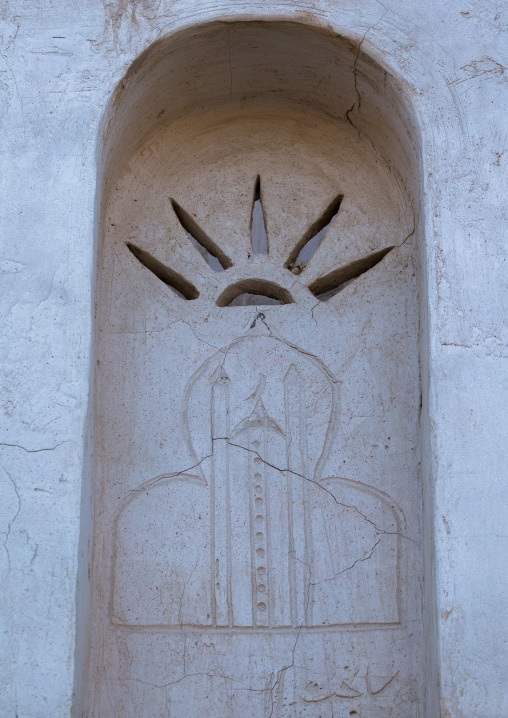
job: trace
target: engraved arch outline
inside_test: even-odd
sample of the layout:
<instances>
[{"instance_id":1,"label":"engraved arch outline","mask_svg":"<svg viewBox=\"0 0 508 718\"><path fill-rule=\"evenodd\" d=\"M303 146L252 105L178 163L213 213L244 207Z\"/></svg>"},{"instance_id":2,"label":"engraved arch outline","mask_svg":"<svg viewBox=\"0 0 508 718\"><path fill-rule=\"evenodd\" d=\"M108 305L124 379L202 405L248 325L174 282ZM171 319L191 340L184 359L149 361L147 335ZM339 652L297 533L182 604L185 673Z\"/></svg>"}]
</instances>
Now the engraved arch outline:
<instances>
[{"instance_id":1,"label":"engraved arch outline","mask_svg":"<svg viewBox=\"0 0 508 718\"><path fill-rule=\"evenodd\" d=\"M405 611L405 597L402 591L400 591L401 580L401 576L403 572L402 559L403 554L402 549L402 540L406 538L406 522L405 517L401 508L389 494L371 485L361 482L357 480L340 477L327 477L321 480L320 484L324 486L342 485L351 488L373 496L386 506L392 513L395 519L397 529L396 570L397 581L396 600L398 620L399 625L402 622Z\"/></svg>"},{"instance_id":2,"label":"engraved arch outline","mask_svg":"<svg viewBox=\"0 0 508 718\"><path fill-rule=\"evenodd\" d=\"M181 480L191 481L204 488L208 487L208 482L205 477L201 465L209 456L198 457L191 437L187 411L190 395L197 381L208 372L213 373L213 364L217 362L216 372L231 350L242 343L264 340L278 342L303 355L322 375L331 387L332 401L330 416L321 453L317 462L314 477L318 477L326 460L329 447L335 437L338 428L339 406L339 382L328 368L319 358L288 341L279 337L262 334L254 336L242 335L225 347L219 350L205 361L193 374L187 384L182 402L182 431L194 465L187 470L161 474L130 490L127 495L120 503L115 513L114 526L112 533L111 565L112 569L109 614L111 622L113 617L114 601L115 569L116 562L118 531L118 523L127 506L145 490L160 484L165 481L174 482ZM197 472L191 475L190 471Z\"/></svg>"},{"instance_id":3,"label":"engraved arch outline","mask_svg":"<svg viewBox=\"0 0 508 718\"><path fill-rule=\"evenodd\" d=\"M340 632L352 630L356 632L399 629L404 626L406 613L406 603L404 593L400 591L401 577L405 570L402 564L403 554L401 548L402 541L405 537L406 521L402 510L392 497L383 491L361 481L339 477L326 477L317 484L321 486L340 485L357 490L375 497L390 510L395 519L397 530L396 569L397 584L396 597L397 614L398 620L394 622L359 622L317 625L301 625L295 630L314 633ZM184 472L175 472L171 474L163 474L145 482L139 487L130 491L117 508L112 535L112 579L110 583L109 609L108 614L110 623L115 629L139 632L157 630L177 632L181 631L181 625L172 624L140 625L117 623L113 620L114 612L114 588L117 536L119 520L127 506L138 497L144 489L150 489L165 482L174 483L183 479L205 489L210 485L204 478ZM253 627L234 627L234 633L253 633L271 631L284 634L294 634L295 627ZM186 624L195 631L204 633L217 632L230 633L233 627L207 626L195 624ZM355 506L351 504L352 509L357 510Z\"/></svg>"},{"instance_id":4,"label":"engraved arch outline","mask_svg":"<svg viewBox=\"0 0 508 718\"><path fill-rule=\"evenodd\" d=\"M304 495L307 491L307 480L318 481L329 453L330 446L337 432L339 415L339 382L325 364L313 354L284 339L272 335L258 334L253 336L243 335L218 351L202 364L187 383L182 402L182 428L190 453L202 474L200 457L196 452L192 438L188 417L188 408L192 391L199 380L208 374L211 386L215 387L221 371L226 375L224 364L229 353L235 348L243 344L262 341L281 345L300 356L298 363L307 362L322 376L329 388L331 397L330 413L323 441L314 472L314 479L307 475L307 468L302 472L304 480ZM211 536L212 552L215 551L217 539L220 546L219 554L220 564L226 566L228 593L227 599L222 595L223 602L212 599L212 612L214 622L219 618L231 628L235 622L233 603L230 588L231 564L231 555L229 529L226 530L227 541L220 532L216 537L215 525L217 524L213 506L211 506ZM217 441L215 436L212 440L211 453L215 457L215 451L226 452L226 467L225 486L220 486L221 496L229 504L230 491L229 484L229 442ZM261 605L253 598L257 591L257 584L253 576L252 581L253 625L262 625L265 618L272 622L274 613L269 585L265 585L268 593L267 617L259 616L255 607ZM220 581L215 569L217 556L213 555L211 559L211 586L223 593L224 576ZM267 545L265 549L268 575L271 573L271 552ZM310 516L306 508L306 538L311 537ZM278 469L288 477L292 472L289 466L278 467L274 464L273 469ZM267 510L265 537L270 532L269 506ZM211 491L213 500L215 492L215 482L212 477ZM231 526L229 514L225 518L227 526ZM212 457L212 474L215 475L215 463ZM252 454L249 454L249 467L251 467ZM265 626L279 630L280 626ZM306 624L312 620L306 616ZM292 367L297 357L293 357ZM226 447L219 446L226 442Z\"/></svg>"},{"instance_id":5,"label":"engraved arch outline","mask_svg":"<svg viewBox=\"0 0 508 718\"><path fill-rule=\"evenodd\" d=\"M114 514L113 525L113 529L111 533L111 574L108 611L109 620L112 625L131 628L123 624L117 624L113 621L114 611L114 601L116 577L117 548L118 544L118 524L124 512L131 503L138 498L142 492L164 484L175 483L183 479L202 488L206 488L209 484L204 477L188 473L191 469L196 467L192 467L187 471L164 473L146 481L137 487L130 490L124 498L119 503Z\"/></svg>"},{"instance_id":6,"label":"engraved arch outline","mask_svg":"<svg viewBox=\"0 0 508 718\"><path fill-rule=\"evenodd\" d=\"M197 466L201 478L205 478L200 466L200 461L194 448L190 432L187 409L191 393L196 382L207 372L214 362L220 359L224 362L229 352L235 347L242 343L263 339L278 342L306 357L315 368L323 375L330 385L332 394L332 403L329 422L326 433L323 447L314 472L313 480L317 481L326 461L328 450L336 436L339 427L340 405L340 394L339 390L340 382L326 365L314 354L283 338L273 335L260 334L255 336L242 335L225 347L219 350L202 364L191 377L186 386L182 402L182 426L183 434L191 456Z\"/></svg>"},{"instance_id":7,"label":"engraved arch outline","mask_svg":"<svg viewBox=\"0 0 508 718\"><path fill-rule=\"evenodd\" d=\"M313 476L318 477L327 456L327 450L336 433L338 426L338 401L339 397L338 382L324 363L312 354L281 338L263 334L254 336L242 336L230 343L225 349L219 350L205 361L192 376L187 385L183 399L182 423L185 437L190 451L196 463L184 471L162 474L145 482L138 487L129 491L117 508L112 535L112 573L109 614L111 623L119 627L137 630L144 627L140 625L134 626L113 623L115 576L118 532L118 524L121 516L129 504L143 492L165 482L170 483L185 480L207 489L209 483L204 476L201 465L207 458L212 458L213 452L198 459L191 437L186 411L191 393L197 381L209 371L212 378L220 373L221 363L213 370L213 364L222 358L222 364L232 348L248 341L265 340L279 342L300 353L325 377L332 390L332 407L322 450ZM401 542L405 525L405 519L400 508L389 495L380 490L356 480L337 477L327 477L310 479L319 486L326 489L326 485L341 485L361 491L374 497L387 507L394 516L397 528L396 570L397 582L396 601L398 621L394 623L346 623L322 625L305 625L305 630L327 630L344 629L393 628L400 625L401 611L400 579L401 567ZM288 629L276 625L271 630L283 631ZM240 628L240 630L257 630L256 626ZM201 630L210 630L210 627L200 626ZM160 628L171 629L171 626L160 626ZM294 368L293 363L285 376ZM213 629L221 631L221 626Z\"/></svg>"}]
</instances>

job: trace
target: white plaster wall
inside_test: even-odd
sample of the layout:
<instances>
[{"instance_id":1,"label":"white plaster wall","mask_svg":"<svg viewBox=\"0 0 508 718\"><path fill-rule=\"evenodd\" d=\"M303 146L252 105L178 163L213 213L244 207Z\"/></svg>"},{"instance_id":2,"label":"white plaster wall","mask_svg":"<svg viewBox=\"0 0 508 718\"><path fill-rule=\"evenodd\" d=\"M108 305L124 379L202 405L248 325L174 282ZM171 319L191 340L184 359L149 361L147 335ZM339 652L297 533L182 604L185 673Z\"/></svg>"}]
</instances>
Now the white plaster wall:
<instances>
[{"instance_id":1,"label":"white plaster wall","mask_svg":"<svg viewBox=\"0 0 508 718\"><path fill-rule=\"evenodd\" d=\"M428 303L423 313L430 326L430 341L421 346L431 377L423 407L430 415L426 462L435 486L433 500L441 714L445 718L489 718L508 715L506 683L507 643L506 519L508 487L503 475L508 443L503 427L507 380L506 315L506 103L508 11L504 4L470 0L421 5L418 1L341 0L312 2L224 2L154 0L109 2L54 0L34 4L19 0L1 4L2 162L2 291L2 392L0 503L2 605L0 716L69 716L74 677L75 605L82 477L86 466L87 420L92 339L93 239L97 138L101 117L113 89L134 59L155 39L190 23L237 16L281 17L321 23L363 42L362 48L405 80L423 138Z\"/></svg>"}]
</instances>

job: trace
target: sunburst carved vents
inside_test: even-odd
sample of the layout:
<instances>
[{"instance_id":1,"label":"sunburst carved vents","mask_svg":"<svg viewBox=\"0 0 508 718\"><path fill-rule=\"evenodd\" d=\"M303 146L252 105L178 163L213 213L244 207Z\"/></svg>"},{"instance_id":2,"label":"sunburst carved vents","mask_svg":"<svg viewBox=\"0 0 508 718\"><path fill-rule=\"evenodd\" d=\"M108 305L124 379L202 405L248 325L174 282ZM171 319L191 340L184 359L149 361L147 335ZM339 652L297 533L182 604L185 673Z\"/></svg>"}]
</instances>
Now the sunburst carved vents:
<instances>
[{"instance_id":1,"label":"sunburst carved vents","mask_svg":"<svg viewBox=\"0 0 508 718\"><path fill-rule=\"evenodd\" d=\"M192 300L199 297L199 291L192 283L169 267L158 260L146 251L131 243L127 243L127 247L138 260L158 278L175 292L180 297L187 300Z\"/></svg>"},{"instance_id":2,"label":"sunburst carved vents","mask_svg":"<svg viewBox=\"0 0 508 718\"><path fill-rule=\"evenodd\" d=\"M194 245L210 267L215 271L223 271L234 265L232 261L220 247L208 236L191 216L173 199L170 200L174 211L182 227Z\"/></svg>"},{"instance_id":3,"label":"sunburst carved vents","mask_svg":"<svg viewBox=\"0 0 508 718\"><path fill-rule=\"evenodd\" d=\"M277 305L293 303L293 299L290 292L279 284L260 277L248 277L230 285L221 293L216 302L219 307L255 305ZM327 206L323 213L314 221L293 248L283 267L294 275L304 275L305 270L326 238L329 230L339 214L344 195L338 194ZM320 301L327 301L356 279L376 266L395 246L391 245L345 264L341 264L306 285L308 290ZM193 245L213 272L224 272L233 266L233 262L226 252L202 229L194 218L172 198L171 205L180 225ZM140 247L128 242L127 247L141 264L168 286L182 299L191 300L199 298L199 291L193 283ZM269 236L262 201L261 179L258 175L255 182L250 224L252 255L270 255Z\"/></svg>"},{"instance_id":4,"label":"sunburst carved vents","mask_svg":"<svg viewBox=\"0 0 508 718\"><path fill-rule=\"evenodd\" d=\"M269 254L269 248L267 228L261 198L261 181L259 175L256 179L253 204L251 218L251 243L253 254Z\"/></svg>"},{"instance_id":5,"label":"sunburst carved vents","mask_svg":"<svg viewBox=\"0 0 508 718\"><path fill-rule=\"evenodd\" d=\"M328 206L323 213L308 229L300 241L296 244L284 266L295 274L300 274L305 268L311 260L317 251L320 245L325 238L329 228L339 211L341 203L343 199L343 195L338 195Z\"/></svg>"},{"instance_id":6,"label":"sunburst carved vents","mask_svg":"<svg viewBox=\"0 0 508 718\"><path fill-rule=\"evenodd\" d=\"M394 247L390 246L377 252L372 253L360 259L338 268L327 274L319 278L309 285L309 290L318 298L325 301L337 293L352 281L378 264Z\"/></svg>"}]
</instances>

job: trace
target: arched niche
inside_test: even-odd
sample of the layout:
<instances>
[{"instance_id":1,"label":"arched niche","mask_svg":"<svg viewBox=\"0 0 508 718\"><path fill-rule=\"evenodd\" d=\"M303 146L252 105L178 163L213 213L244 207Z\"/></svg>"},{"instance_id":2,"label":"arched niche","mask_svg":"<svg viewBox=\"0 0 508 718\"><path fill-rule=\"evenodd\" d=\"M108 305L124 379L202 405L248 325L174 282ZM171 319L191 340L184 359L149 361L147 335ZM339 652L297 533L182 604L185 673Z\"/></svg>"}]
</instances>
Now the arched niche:
<instances>
[{"instance_id":1,"label":"arched niche","mask_svg":"<svg viewBox=\"0 0 508 718\"><path fill-rule=\"evenodd\" d=\"M329 31L295 22L239 22L195 26L155 43L130 67L107 111L101 147L94 418L94 468L90 487L91 587L88 608L83 600L83 714L135 716L293 716L351 715L408 718L424 711L424 633L421 596L423 578L419 416L420 408L418 238L419 172L417 139L401 83L352 42Z\"/></svg>"}]
</instances>

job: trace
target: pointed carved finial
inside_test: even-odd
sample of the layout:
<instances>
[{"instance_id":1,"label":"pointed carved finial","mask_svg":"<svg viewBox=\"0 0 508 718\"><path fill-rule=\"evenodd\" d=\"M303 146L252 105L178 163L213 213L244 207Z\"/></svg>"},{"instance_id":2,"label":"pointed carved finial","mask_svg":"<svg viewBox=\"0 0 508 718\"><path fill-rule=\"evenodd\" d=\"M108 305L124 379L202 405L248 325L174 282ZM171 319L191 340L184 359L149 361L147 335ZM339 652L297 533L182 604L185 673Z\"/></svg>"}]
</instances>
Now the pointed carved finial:
<instances>
[{"instance_id":1,"label":"pointed carved finial","mask_svg":"<svg viewBox=\"0 0 508 718\"><path fill-rule=\"evenodd\" d=\"M224 366L224 362L222 362L213 373L210 378L211 384L214 385L220 382L230 382L230 379L226 371Z\"/></svg>"},{"instance_id":2,"label":"pointed carved finial","mask_svg":"<svg viewBox=\"0 0 508 718\"><path fill-rule=\"evenodd\" d=\"M295 364L291 364L284 378L284 382L287 386L287 384L292 384L303 385L304 381L302 376Z\"/></svg>"},{"instance_id":3,"label":"pointed carved finial","mask_svg":"<svg viewBox=\"0 0 508 718\"><path fill-rule=\"evenodd\" d=\"M263 394L266 386L266 376L260 372L257 388L255 390L246 400L247 401L251 399L255 399L257 405Z\"/></svg>"}]
</instances>

